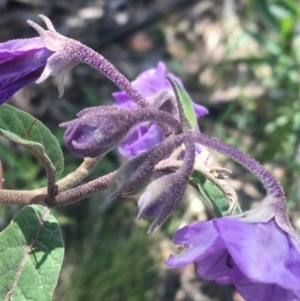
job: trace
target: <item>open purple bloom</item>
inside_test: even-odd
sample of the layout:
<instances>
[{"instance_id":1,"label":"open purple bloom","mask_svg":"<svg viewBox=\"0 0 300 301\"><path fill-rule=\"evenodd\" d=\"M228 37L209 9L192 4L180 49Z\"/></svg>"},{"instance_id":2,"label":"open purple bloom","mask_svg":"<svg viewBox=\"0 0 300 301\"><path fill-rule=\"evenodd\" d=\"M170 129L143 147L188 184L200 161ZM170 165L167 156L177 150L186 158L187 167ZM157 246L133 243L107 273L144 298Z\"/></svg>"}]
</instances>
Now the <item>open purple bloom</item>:
<instances>
[{"instance_id":1,"label":"open purple bloom","mask_svg":"<svg viewBox=\"0 0 300 301\"><path fill-rule=\"evenodd\" d=\"M46 64L47 60L53 53L46 48L42 39L38 37L39 38L21 39L12 40L4 43L0 43L0 104L1 104L11 97L14 93L24 86L39 78Z\"/></svg>"},{"instance_id":2,"label":"open purple bloom","mask_svg":"<svg viewBox=\"0 0 300 301\"><path fill-rule=\"evenodd\" d=\"M197 275L201 278L207 280L213 280L221 284L234 284L237 289L247 301L293 301L300 300L300 248L299 243L293 236L282 230L273 218L267 222L249 223L244 222L242 218L219 218L206 222L199 222L185 227L175 232L174 243L186 247L186 251L176 256L170 256L165 263L172 267L182 267L190 263L195 263Z\"/></svg>"},{"instance_id":3,"label":"open purple bloom","mask_svg":"<svg viewBox=\"0 0 300 301\"><path fill-rule=\"evenodd\" d=\"M144 123L132 129L121 143L119 147L119 152L126 157L131 157L141 153L150 149L163 140L163 135L160 129L156 124L150 123ZM153 68L143 72L132 82L132 85L150 102L154 105L158 105L152 102L158 98L161 93L165 91L173 95L173 91L169 82L166 77L167 73L165 63L159 62L156 68ZM132 109L137 107L137 104L131 100L125 92L116 92L112 94L116 101L115 106L127 109ZM194 103L194 108L196 115L198 118L204 115L208 114L208 110L203 106ZM183 86L181 80L173 75L169 74L179 83Z\"/></svg>"}]
</instances>

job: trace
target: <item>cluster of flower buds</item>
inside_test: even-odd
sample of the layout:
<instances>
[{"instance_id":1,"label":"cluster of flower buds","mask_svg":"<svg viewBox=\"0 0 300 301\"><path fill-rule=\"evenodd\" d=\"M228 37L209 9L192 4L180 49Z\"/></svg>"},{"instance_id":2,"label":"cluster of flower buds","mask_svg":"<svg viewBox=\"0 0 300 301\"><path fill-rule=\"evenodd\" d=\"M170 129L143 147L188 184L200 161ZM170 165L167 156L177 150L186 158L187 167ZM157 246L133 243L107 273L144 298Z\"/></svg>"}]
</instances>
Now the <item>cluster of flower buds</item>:
<instances>
[{"instance_id":1,"label":"cluster of flower buds","mask_svg":"<svg viewBox=\"0 0 300 301\"><path fill-rule=\"evenodd\" d=\"M60 76L61 80L66 72L80 62L87 63L104 74L123 91L112 94L117 102L111 107L102 106L85 109L78 114L76 119L60 124L67 129L64 138L66 145L73 154L80 157L95 157L102 156L114 148L119 147L120 153L129 159L118 169L107 186L115 189L110 198L140 194L138 202L139 211L138 218L143 216L155 219L148 230L151 232L160 225L180 203L194 170L195 158L203 146L214 149L236 161L258 177L266 189L267 194L259 207L236 216L224 216L186 226L175 233L174 243L185 247L186 251L165 261L168 266L179 267L194 263L199 277L223 284L233 284L247 301L293 301L300 300L300 235L294 231L287 217L286 203L284 194L279 183L263 166L238 150L222 142L200 133L197 127L186 128L182 120L192 115L199 117L208 113L207 109L202 106L187 102L188 108L186 112L180 108L182 99L166 77L166 66L160 62L156 69L151 69L143 73L131 83L101 56L89 48L56 32L49 18L41 16L49 29L45 30L32 21L27 22L37 30L41 37L22 41L16 40L0 45L0 51L6 54L1 62L1 102L3 102L22 86L39 77L38 83L44 80L50 75ZM178 156L179 165L175 171L170 169L163 176L155 171L155 167L161 160L169 158L175 150L183 146L185 151ZM169 75L175 82L184 91L181 81L173 75ZM20 73L18 77L13 76L18 61L22 61L18 68ZM64 92L62 79L59 86L60 96ZM184 95L185 100L189 98Z\"/></svg>"}]
</instances>

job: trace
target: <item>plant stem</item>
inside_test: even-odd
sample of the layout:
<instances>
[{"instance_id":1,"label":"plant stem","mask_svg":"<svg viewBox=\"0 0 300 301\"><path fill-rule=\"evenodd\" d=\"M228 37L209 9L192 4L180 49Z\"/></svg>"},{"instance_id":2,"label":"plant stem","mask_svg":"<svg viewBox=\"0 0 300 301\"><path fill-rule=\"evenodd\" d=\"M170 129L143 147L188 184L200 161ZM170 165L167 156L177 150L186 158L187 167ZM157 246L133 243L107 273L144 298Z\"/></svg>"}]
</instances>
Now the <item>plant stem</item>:
<instances>
[{"instance_id":1,"label":"plant stem","mask_svg":"<svg viewBox=\"0 0 300 301\"><path fill-rule=\"evenodd\" d=\"M107 77L111 81L119 88L125 92L129 97L141 107L149 107L151 106L148 101L144 98L140 92L132 86L128 79L122 74L107 60L101 55L95 51L88 47L80 43L80 47L78 44L78 52L80 55L81 61L89 65Z\"/></svg>"},{"instance_id":2,"label":"plant stem","mask_svg":"<svg viewBox=\"0 0 300 301\"><path fill-rule=\"evenodd\" d=\"M94 180L74 188L60 193L57 196L49 205L51 207L57 207L66 205L82 200L99 192L108 189L108 185L112 177L115 172L113 172Z\"/></svg>"},{"instance_id":3,"label":"plant stem","mask_svg":"<svg viewBox=\"0 0 300 301\"><path fill-rule=\"evenodd\" d=\"M284 192L281 186L275 177L259 163L257 161L233 147L221 141L201 133L189 132L188 134L194 142L202 144L219 152L226 155L244 167L257 177L261 182L266 190L268 196L270 196L280 200L282 202L286 203Z\"/></svg>"}]
</instances>

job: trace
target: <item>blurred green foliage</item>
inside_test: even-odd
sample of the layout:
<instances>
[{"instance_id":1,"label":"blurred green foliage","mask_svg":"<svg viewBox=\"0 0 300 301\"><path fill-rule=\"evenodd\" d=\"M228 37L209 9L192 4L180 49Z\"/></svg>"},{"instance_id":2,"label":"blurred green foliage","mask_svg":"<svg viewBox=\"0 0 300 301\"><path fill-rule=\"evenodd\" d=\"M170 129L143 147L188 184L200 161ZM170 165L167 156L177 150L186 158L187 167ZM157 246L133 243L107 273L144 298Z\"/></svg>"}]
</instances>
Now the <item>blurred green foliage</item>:
<instances>
[{"instance_id":1,"label":"blurred green foliage","mask_svg":"<svg viewBox=\"0 0 300 301\"><path fill-rule=\"evenodd\" d=\"M137 226L135 222L136 214L132 202L120 202L106 209L99 207L99 199L108 199L108 195L100 195L98 199L85 204L86 208L78 212L79 204L73 216L80 215L82 220L77 222L77 227L64 227L68 252L65 257L64 266L54 300L78 301L91 300L99 300L116 301L120 300L139 301L154 300L156 294L157 276L161 263L160 253L154 250L155 237L146 235L147 230L145 226Z\"/></svg>"},{"instance_id":2,"label":"blurred green foliage","mask_svg":"<svg viewBox=\"0 0 300 301\"><path fill-rule=\"evenodd\" d=\"M265 89L263 95L255 99L243 96L227 105L220 120L235 128L241 133L251 138L251 147L247 144L241 144L241 149L256 158L262 163L275 163L283 169L284 175L280 180L286 191L289 200L293 207L299 205L297 195L299 187L300 163L297 159L297 153L300 147L300 72L300 6L293 0L250 0L245 14L240 21L242 25L242 33L228 47L229 54L241 43L251 44L255 43L257 49L255 54L236 59L229 59L222 63L225 76L228 76L228 70L237 70L239 66L243 66L243 74L230 75L239 87L247 87L250 83L254 83L256 87ZM218 132L218 136L225 134L222 130ZM235 140L231 136L230 143Z\"/></svg>"}]
</instances>

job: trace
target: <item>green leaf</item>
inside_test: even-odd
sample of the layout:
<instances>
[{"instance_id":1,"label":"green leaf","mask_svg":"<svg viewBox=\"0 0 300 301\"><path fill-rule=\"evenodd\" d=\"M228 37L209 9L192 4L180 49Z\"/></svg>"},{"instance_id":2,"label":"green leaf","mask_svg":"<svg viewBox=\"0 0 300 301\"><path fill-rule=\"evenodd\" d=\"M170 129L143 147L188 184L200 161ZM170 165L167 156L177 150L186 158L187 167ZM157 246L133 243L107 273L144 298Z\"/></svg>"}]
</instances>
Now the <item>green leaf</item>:
<instances>
[{"instance_id":1,"label":"green leaf","mask_svg":"<svg viewBox=\"0 0 300 301\"><path fill-rule=\"evenodd\" d=\"M255 3L255 7L258 13L261 17L261 20L266 27L267 28L272 32L274 32L276 35L279 31L280 33L280 25L278 20L274 15L270 9L270 5L269 1L265 0L256 0Z\"/></svg>"},{"instance_id":2,"label":"green leaf","mask_svg":"<svg viewBox=\"0 0 300 301\"><path fill-rule=\"evenodd\" d=\"M277 5L284 8L288 9L290 13L295 14L296 14L297 17L300 16L300 8L298 3L294 0L279 0L281 1L275 4Z\"/></svg>"},{"instance_id":3,"label":"green leaf","mask_svg":"<svg viewBox=\"0 0 300 301\"><path fill-rule=\"evenodd\" d=\"M227 198L221 190L214 183L209 180L203 175L198 172L195 171L193 174L192 181L196 184L198 188L200 193L205 200L207 204L215 214L218 217L226 216L228 215L229 203ZM241 214L242 212L239 206L240 205L237 205L232 214L233 215Z\"/></svg>"},{"instance_id":4,"label":"green leaf","mask_svg":"<svg viewBox=\"0 0 300 301\"><path fill-rule=\"evenodd\" d=\"M167 78L171 84L174 91L178 107L180 119L184 130L188 130L193 131L196 129L197 125L197 120L193 106L193 105L192 101L187 93L175 80L170 77L167 77Z\"/></svg>"},{"instance_id":5,"label":"green leaf","mask_svg":"<svg viewBox=\"0 0 300 301\"><path fill-rule=\"evenodd\" d=\"M56 176L60 175L63 170L64 165L63 154L58 141L48 128L29 114L17 109L12 106L4 104L0 106L0 135L22 146L28 150L40 160L44 166L46 166L54 171Z\"/></svg>"},{"instance_id":6,"label":"green leaf","mask_svg":"<svg viewBox=\"0 0 300 301\"><path fill-rule=\"evenodd\" d=\"M282 55L282 50L277 43L273 41L267 37L264 36L259 33L253 31L249 29L245 29L245 34L249 36L248 37L253 39L254 40L260 45L265 48L265 50L269 52L271 54L277 56Z\"/></svg>"},{"instance_id":7,"label":"green leaf","mask_svg":"<svg viewBox=\"0 0 300 301\"><path fill-rule=\"evenodd\" d=\"M54 217L50 214L48 208L38 205L31 205L23 208L14 218L10 224L0 235L0 300L10 301L11 300L21 301L25 300L36 301L50 301L58 279L58 275L61 267L64 252L62 234L58 223Z\"/></svg>"}]
</instances>

